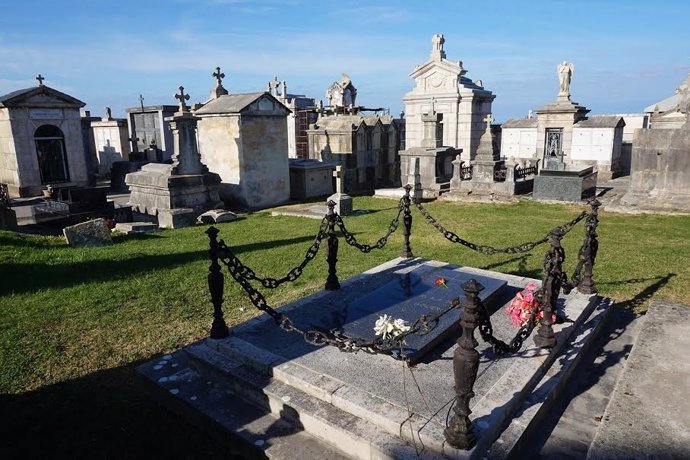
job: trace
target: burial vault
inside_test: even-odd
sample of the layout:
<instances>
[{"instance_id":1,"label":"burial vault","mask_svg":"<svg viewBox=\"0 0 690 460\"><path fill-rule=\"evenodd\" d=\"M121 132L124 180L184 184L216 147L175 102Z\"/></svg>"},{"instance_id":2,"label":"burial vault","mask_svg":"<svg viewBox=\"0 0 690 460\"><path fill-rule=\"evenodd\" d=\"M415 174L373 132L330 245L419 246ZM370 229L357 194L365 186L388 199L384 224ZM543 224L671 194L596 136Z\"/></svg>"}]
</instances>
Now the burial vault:
<instances>
[{"instance_id":1,"label":"burial vault","mask_svg":"<svg viewBox=\"0 0 690 460\"><path fill-rule=\"evenodd\" d=\"M39 74L36 78L39 84L35 87L22 89L0 96L0 183L7 183L9 195L22 197L40 195L47 185L73 186L88 185L91 165L84 147L80 108L84 107L86 103L43 84L44 78Z\"/></svg>"}]
</instances>

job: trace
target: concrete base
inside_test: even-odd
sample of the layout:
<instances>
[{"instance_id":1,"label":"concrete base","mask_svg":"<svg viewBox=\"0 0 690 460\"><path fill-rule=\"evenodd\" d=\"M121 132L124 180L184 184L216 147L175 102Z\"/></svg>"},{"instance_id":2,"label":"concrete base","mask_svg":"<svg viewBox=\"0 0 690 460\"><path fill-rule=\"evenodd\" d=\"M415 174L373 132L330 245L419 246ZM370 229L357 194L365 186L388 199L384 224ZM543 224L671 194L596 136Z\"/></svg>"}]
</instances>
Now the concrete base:
<instances>
[{"instance_id":1,"label":"concrete base","mask_svg":"<svg viewBox=\"0 0 690 460\"><path fill-rule=\"evenodd\" d=\"M535 348L531 338L526 341L520 354L496 359L486 343L480 343L480 368L471 403L473 426L478 438L478 445L468 451L452 449L446 444L443 436L446 414L454 398L452 362L454 339L441 345L420 363L410 369L389 356L343 353L332 347L317 347L307 344L300 334L283 332L266 314L232 328L230 337L220 340L207 339L177 352L189 359L189 368L175 369L152 362L143 365L139 371L168 390L181 394L190 371L200 374L210 382L275 415L291 421L311 435L355 458L482 458L512 415L529 396L573 338L584 321L597 306L596 297L572 293L558 300L574 322L555 326L557 345L551 352ZM279 309L302 327L321 324L320 320L353 299L413 270L427 270L432 277L435 270L452 268L446 264L418 259L396 259L344 282L338 292L321 291ZM504 306L530 279L463 267L462 272L504 279L511 289L490 308L495 335L508 341L517 331L503 310ZM567 373L554 372L547 376L554 382L567 377ZM300 458L297 453L283 458Z\"/></svg>"},{"instance_id":2,"label":"concrete base","mask_svg":"<svg viewBox=\"0 0 690 460\"><path fill-rule=\"evenodd\" d=\"M17 221L17 217L15 211L9 208L0 207L0 229L5 230L16 230L18 227Z\"/></svg>"},{"instance_id":3,"label":"concrete base","mask_svg":"<svg viewBox=\"0 0 690 460\"><path fill-rule=\"evenodd\" d=\"M351 214L353 210L353 202L352 197L344 193L336 193L328 197L327 202L332 201L336 203L334 210L337 214L341 216L345 216Z\"/></svg>"},{"instance_id":4,"label":"concrete base","mask_svg":"<svg viewBox=\"0 0 690 460\"><path fill-rule=\"evenodd\" d=\"M121 233L126 234L136 234L149 232L158 230L158 225L154 223L148 222L127 222L123 223L117 223L115 226L115 230Z\"/></svg>"},{"instance_id":5,"label":"concrete base","mask_svg":"<svg viewBox=\"0 0 690 460\"><path fill-rule=\"evenodd\" d=\"M159 210L157 217L158 217L158 223L161 228L181 228L195 225L197 218L197 212L190 208L179 208L175 209L169 209Z\"/></svg>"}]
</instances>

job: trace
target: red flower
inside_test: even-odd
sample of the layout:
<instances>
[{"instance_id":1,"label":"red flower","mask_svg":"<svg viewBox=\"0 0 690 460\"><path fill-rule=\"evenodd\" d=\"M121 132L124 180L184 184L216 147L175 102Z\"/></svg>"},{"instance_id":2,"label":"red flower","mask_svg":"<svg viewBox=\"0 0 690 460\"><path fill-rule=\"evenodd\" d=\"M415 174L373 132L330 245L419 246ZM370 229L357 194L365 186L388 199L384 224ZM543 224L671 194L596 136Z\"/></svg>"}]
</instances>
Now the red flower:
<instances>
[{"instance_id":1,"label":"red flower","mask_svg":"<svg viewBox=\"0 0 690 460\"><path fill-rule=\"evenodd\" d=\"M447 279L443 277L439 277L435 279L435 284L440 287L448 288L447 284L446 283Z\"/></svg>"}]
</instances>

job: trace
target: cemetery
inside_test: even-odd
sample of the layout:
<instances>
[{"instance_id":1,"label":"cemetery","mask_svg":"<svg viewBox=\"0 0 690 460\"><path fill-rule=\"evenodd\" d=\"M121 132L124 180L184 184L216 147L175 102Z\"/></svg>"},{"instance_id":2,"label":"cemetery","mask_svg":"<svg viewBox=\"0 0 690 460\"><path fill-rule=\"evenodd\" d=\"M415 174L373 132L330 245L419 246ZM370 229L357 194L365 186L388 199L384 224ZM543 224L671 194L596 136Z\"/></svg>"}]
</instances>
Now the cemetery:
<instances>
[{"instance_id":1,"label":"cemetery","mask_svg":"<svg viewBox=\"0 0 690 460\"><path fill-rule=\"evenodd\" d=\"M0 403L13 422L4 432L17 445L0 446L2 458L61 456L130 458L154 451L163 458L412 459L685 457L690 451L690 419L687 411L690 280L690 76L673 95L634 114L593 115L570 94L575 65L567 60L555 65L556 97L527 115L497 124L493 115L500 96L445 52L446 36L436 33L426 62L412 66L400 116L356 103L365 90L345 73L325 89L325 100L287 92L287 83L275 77L258 91L231 92L220 66L204 76L214 80L207 100L194 104L182 84L166 104L144 105L144 95L118 119L107 106L102 117L92 117L81 100L46 85L40 73L36 85L0 96Z\"/></svg>"}]
</instances>

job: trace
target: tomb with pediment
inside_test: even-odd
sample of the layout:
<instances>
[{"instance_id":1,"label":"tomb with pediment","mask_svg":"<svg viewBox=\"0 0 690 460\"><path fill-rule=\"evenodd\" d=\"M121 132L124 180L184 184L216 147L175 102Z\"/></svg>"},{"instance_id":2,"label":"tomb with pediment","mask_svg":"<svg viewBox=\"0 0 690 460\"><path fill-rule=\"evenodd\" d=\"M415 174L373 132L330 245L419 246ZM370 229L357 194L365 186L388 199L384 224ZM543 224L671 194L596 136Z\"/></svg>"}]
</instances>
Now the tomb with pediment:
<instances>
[{"instance_id":1,"label":"tomb with pediment","mask_svg":"<svg viewBox=\"0 0 690 460\"><path fill-rule=\"evenodd\" d=\"M0 96L0 183L7 184L9 194L13 196L39 196L47 186L83 186L90 182L93 165L85 149L80 111L85 103L71 96L43 84L44 79L40 74L37 78L39 84L34 87L22 89Z\"/></svg>"},{"instance_id":2,"label":"tomb with pediment","mask_svg":"<svg viewBox=\"0 0 690 460\"><path fill-rule=\"evenodd\" d=\"M481 80L473 80L466 76L467 70L461 61L454 61L447 59L444 49L445 39L442 34L435 34L432 38L432 49L427 62L416 66L410 76L414 79L415 87L404 96L406 133L405 142L406 148L421 147L424 139L424 114L435 113L439 115L439 136L441 145L460 149L462 160L474 160L485 128L484 119L490 112L495 95L484 87Z\"/></svg>"}]
</instances>

